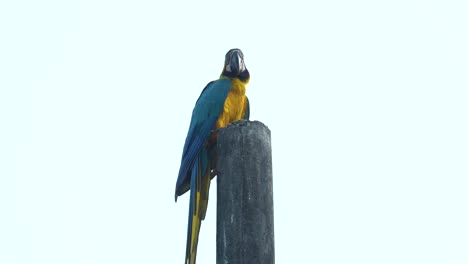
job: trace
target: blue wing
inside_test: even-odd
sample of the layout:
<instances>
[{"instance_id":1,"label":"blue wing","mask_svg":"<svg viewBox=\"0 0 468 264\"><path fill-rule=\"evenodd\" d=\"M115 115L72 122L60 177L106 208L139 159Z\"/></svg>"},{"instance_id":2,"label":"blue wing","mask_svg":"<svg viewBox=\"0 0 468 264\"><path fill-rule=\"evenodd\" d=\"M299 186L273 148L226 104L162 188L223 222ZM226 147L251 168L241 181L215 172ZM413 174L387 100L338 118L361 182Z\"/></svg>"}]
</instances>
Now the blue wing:
<instances>
[{"instance_id":1,"label":"blue wing","mask_svg":"<svg viewBox=\"0 0 468 264\"><path fill-rule=\"evenodd\" d=\"M207 141L216 122L223 109L224 103L230 90L232 85L231 80L223 78L210 83L205 87L197 101L192 113L191 121L188 133L186 139L183 151L181 164L176 185L175 199L187 191L190 187L191 170L195 159Z\"/></svg>"}]
</instances>

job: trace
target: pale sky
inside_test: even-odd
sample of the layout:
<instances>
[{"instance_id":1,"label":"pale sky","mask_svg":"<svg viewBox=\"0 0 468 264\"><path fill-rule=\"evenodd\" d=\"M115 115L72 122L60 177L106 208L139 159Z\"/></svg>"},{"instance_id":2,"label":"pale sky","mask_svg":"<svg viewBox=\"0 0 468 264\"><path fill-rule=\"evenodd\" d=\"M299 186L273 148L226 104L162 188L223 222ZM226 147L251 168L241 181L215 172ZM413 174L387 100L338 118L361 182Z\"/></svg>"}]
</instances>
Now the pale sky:
<instances>
[{"instance_id":1,"label":"pale sky","mask_svg":"<svg viewBox=\"0 0 468 264\"><path fill-rule=\"evenodd\" d=\"M272 131L276 263L370 263L468 263L468 3L463 1L235 1L222 3L218 1L4 1L0 5L0 264L184 263L188 207L186 194L174 204L174 190L183 146L194 104L205 85L221 73L225 53L232 48L242 48L252 78L247 90L251 105L251 119L265 123ZM212 185L207 217L201 229L197 263L216 263L216 183Z\"/></svg>"}]
</instances>

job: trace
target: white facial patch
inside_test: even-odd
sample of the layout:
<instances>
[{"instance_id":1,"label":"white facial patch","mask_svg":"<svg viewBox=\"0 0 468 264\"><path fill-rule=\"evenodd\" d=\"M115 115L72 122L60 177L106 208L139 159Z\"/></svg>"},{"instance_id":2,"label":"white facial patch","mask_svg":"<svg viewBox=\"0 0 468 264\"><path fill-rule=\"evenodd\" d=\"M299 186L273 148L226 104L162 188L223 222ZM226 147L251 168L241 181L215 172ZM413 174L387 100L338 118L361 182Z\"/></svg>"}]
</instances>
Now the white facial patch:
<instances>
[{"instance_id":1,"label":"white facial patch","mask_svg":"<svg viewBox=\"0 0 468 264\"><path fill-rule=\"evenodd\" d=\"M246 69L243 58L239 55L241 54L237 54L239 63L239 68L240 72L242 72L246 70Z\"/></svg>"}]
</instances>

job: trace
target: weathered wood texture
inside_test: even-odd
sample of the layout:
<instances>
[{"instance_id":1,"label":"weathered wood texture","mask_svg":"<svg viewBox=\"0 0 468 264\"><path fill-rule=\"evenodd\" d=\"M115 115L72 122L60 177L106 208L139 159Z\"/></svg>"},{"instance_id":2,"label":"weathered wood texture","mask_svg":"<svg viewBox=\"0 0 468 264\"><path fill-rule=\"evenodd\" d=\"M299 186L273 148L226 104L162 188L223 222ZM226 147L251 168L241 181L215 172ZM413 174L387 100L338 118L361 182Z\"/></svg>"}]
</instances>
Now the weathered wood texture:
<instances>
[{"instance_id":1,"label":"weathered wood texture","mask_svg":"<svg viewBox=\"0 0 468 264\"><path fill-rule=\"evenodd\" d=\"M272 173L271 132L263 123L256 121L238 121L219 131L217 147L218 160L217 165L218 172L217 181L217 264L274 264L274 223Z\"/></svg>"}]
</instances>

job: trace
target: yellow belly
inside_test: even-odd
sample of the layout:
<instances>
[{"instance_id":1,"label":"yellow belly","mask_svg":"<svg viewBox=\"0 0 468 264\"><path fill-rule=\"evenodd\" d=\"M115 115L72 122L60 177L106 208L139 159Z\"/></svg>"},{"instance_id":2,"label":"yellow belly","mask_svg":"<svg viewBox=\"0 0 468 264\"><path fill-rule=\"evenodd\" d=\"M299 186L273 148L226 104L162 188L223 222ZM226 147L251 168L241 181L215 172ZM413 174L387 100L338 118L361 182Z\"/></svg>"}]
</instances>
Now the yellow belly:
<instances>
[{"instance_id":1,"label":"yellow belly","mask_svg":"<svg viewBox=\"0 0 468 264\"><path fill-rule=\"evenodd\" d=\"M223 111L219 117L216 123L216 128L221 128L227 126L229 123L243 119L245 113L246 107L246 98L245 94L246 90L246 84L238 79L232 79L232 87L225 101Z\"/></svg>"}]
</instances>

